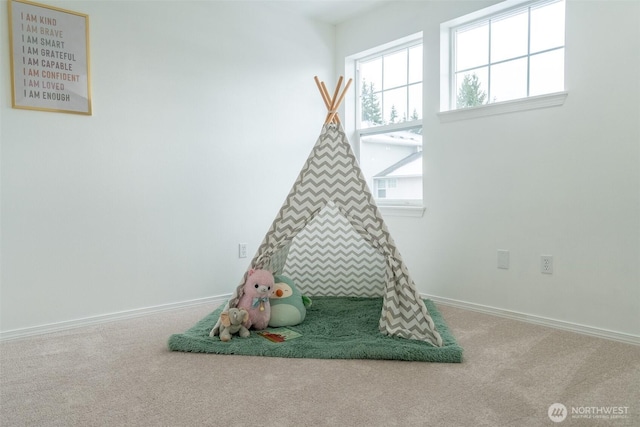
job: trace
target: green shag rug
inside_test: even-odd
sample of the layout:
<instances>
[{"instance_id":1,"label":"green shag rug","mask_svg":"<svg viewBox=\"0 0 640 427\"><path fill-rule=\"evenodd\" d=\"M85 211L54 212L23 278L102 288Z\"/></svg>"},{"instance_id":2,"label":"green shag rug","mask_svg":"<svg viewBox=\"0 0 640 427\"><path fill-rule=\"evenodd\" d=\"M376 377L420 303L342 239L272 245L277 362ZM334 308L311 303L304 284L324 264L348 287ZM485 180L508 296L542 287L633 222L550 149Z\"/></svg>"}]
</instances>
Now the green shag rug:
<instances>
[{"instance_id":1,"label":"green shag rug","mask_svg":"<svg viewBox=\"0 0 640 427\"><path fill-rule=\"evenodd\" d=\"M241 338L236 335L230 342L221 342L218 337L210 338L209 333L224 308L224 304L184 333L171 335L168 342L169 349L175 351L297 358L335 359L381 359L415 361L458 363L462 361L463 350L457 343L436 307L431 300L425 300L425 304L443 340L443 346L439 348L425 342L383 335L379 331L378 326L382 305L382 298L339 297L314 297L312 306L307 309L307 316L302 324L285 328L275 328L270 330L277 333L279 329L285 329L301 335L283 342L273 342L259 335L257 331L251 330L251 337Z\"/></svg>"}]
</instances>

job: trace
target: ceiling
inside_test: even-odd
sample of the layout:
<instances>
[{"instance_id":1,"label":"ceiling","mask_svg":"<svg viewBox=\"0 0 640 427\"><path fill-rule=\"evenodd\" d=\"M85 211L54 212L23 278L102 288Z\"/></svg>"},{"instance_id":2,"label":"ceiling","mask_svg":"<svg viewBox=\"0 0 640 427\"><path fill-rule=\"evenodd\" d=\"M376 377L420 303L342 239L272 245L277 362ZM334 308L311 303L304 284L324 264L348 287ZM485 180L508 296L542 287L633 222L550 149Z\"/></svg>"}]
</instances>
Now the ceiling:
<instances>
[{"instance_id":1,"label":"ceiling","mask_svg":"<svg viewBox=\"0 0 640 427\"><path fill-rule=\"evenodd\" d=\"M356 1L350 0L346 1L332 0L290 0L282 3L288 8L303 16L330 24L336 25L350 18L380 6L398 0L364 0Z\"/></svg>"}]
</instances>

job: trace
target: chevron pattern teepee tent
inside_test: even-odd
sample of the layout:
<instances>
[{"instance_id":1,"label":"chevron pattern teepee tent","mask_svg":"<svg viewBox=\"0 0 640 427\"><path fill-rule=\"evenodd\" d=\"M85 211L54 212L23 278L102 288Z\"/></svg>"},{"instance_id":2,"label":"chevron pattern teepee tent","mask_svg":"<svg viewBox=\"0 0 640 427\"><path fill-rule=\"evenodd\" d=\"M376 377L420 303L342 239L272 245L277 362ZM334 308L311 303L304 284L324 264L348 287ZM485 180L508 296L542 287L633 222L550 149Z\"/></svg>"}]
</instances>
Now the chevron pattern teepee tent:
<instances>
[{"instance_id":1,"label":"chevron pattern teepee tent","mask_svg":"<svg viewBox=\"0 0 640 427\"><path fill-rule=\"evenodd\" d=\"M284 203L263 240L250 264L250 268L263 268L291 277L303 293L312 296L383 296L383 306L378 329L384 334L428 342L437 347L442 346L442 340L389 232L379 211L341 125L337 110L350 84L350 79L338 98L342 82L342 76L331 99L325 86L315 78L328 110L328 114L318 139ZM247 272L226 305L234 308L240 297ZM217 333L219 321L211 333Z\"/></svg>"}]
</instances>

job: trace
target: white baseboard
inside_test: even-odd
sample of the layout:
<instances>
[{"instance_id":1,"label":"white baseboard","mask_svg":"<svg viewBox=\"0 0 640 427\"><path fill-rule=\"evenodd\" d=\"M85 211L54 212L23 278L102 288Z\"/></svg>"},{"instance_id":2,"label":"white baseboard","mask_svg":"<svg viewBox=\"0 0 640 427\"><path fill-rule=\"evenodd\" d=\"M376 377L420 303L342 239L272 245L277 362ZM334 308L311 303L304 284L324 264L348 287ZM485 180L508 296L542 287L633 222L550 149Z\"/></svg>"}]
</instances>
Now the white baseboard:
<instances>
[{"instance_id":1,"label":"white baseboard","mask_svg":"<svg viewBox=\"0 0 640 427\"><path fill-rule=\"evenodd\" d=\"M120 320L130 319L173 310L202 305L210 305L214 306L224 303L230 298L231 294L221 295L143 308L49 324L0 332L0 342L40 335ZM424 298L428 298L439 304L445 305L526 322L530 323L621 342L629 344L640 345L640 336L591 327L577 324L488 306L452 299L423 294L420 295Z\"/></svg>"},{"instance_id":2,"label":"white baseboard","mask_svg":"<svg viewBox=\"0 0 640 427\"><path fill-rule=\"evenodd\" d=\"M0 331L0 342L24 338L83 327L109 322L135 318L188 307L203 305L210 305L213 307L225 302L230 298L231 294L202 298L174 303L160 305L95 316L79 319L42 325L5 331Z\"/></svg>"},{"instance_id":3,"label":"white baseboard","mask_svg":"<svg viewBox=\"0 0 640 427\"><path fill-rule=\"evenodd\" d=\"M470 310L511 319L573 332L587 335L621 342L629 344L640 345L640 336L587 326L518 312L452 299L423 294L420 295L424 298L427 298L439 304Z\"/></svg>"}]
</instances>

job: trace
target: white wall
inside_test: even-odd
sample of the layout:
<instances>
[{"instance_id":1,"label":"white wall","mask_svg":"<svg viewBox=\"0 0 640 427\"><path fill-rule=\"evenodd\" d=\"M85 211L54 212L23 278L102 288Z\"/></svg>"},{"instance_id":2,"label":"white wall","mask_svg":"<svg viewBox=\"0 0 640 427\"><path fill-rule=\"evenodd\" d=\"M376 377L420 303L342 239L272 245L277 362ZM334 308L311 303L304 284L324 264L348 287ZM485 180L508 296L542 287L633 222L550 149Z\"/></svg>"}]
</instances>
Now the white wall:
<instances>
[{"instance_id":1,"label":"white wall","mask_svg":"<svg viewBox=\"0 0 640 427\"><path fill-rule=\"evenodd\" d=\"M640 336L640 102L640 2L568 0L566 18L566 88L569 94L565 106L441 124L436 114L439 110L439 24L497 2L399 2L337 26L337 72L344 73L344 57L423 30L425 47L424 122L424 186L426 213L422 219L387 217L388 224L421 292L462 302L517 312L627 334ZM554 255L554 275L540 274L540 254ZM511 269L497 270L497 249L510 250Z\"/></svg>"},{"instance_id":2,"label":"white wall","mask_svg":"<svg viewBox=\"0 0 640 427\"><path fill-rule=\"evenodd\" d=\"M93 101L93 117L11 109L6 0L0 3L1 80L0 85L2 245L0 330L6 331L230 293L251 259L237 259L237 243L248 242L251 257L270 225L318 135L325 110L312 78L315 74L333 85L334 29L289 15L276 2L102 1L45 2L89 15Z\"/></svg>"},{"instance_id":3,"label":"white wall","mask_svg":"<svg viewBox=\"0 0 640 427\"><path fill-rule=\"evenodd\" d=\"M229 293L249 261L237 259L237 242L248 242L251 257L271 222L317 137L324 111L311 76L318 75L333 86L332 73L343 74L343 57L422 30L425 40L424 130L425 214L423 218L387 217L388 224L422 293L640 336L640 85L639 2L569 1L567 9L566 85L569 95L563 107L441 124L436 116L439 106L439 24L496 1L400 2L333 28L287 15L277 2L141 2L91 1L46 2L90 15L93 117L11 109L7 31L0 31L0 53L1 237L0 330L5 331ZM539 274L539 254L555 256L555 273L551 276ZM511 250L511 270L496 269L496 249ZM7 22L7 3L0 1L0 22ZM475 138L491 132L492 138Z\"/></svg>"}]
</instances>

